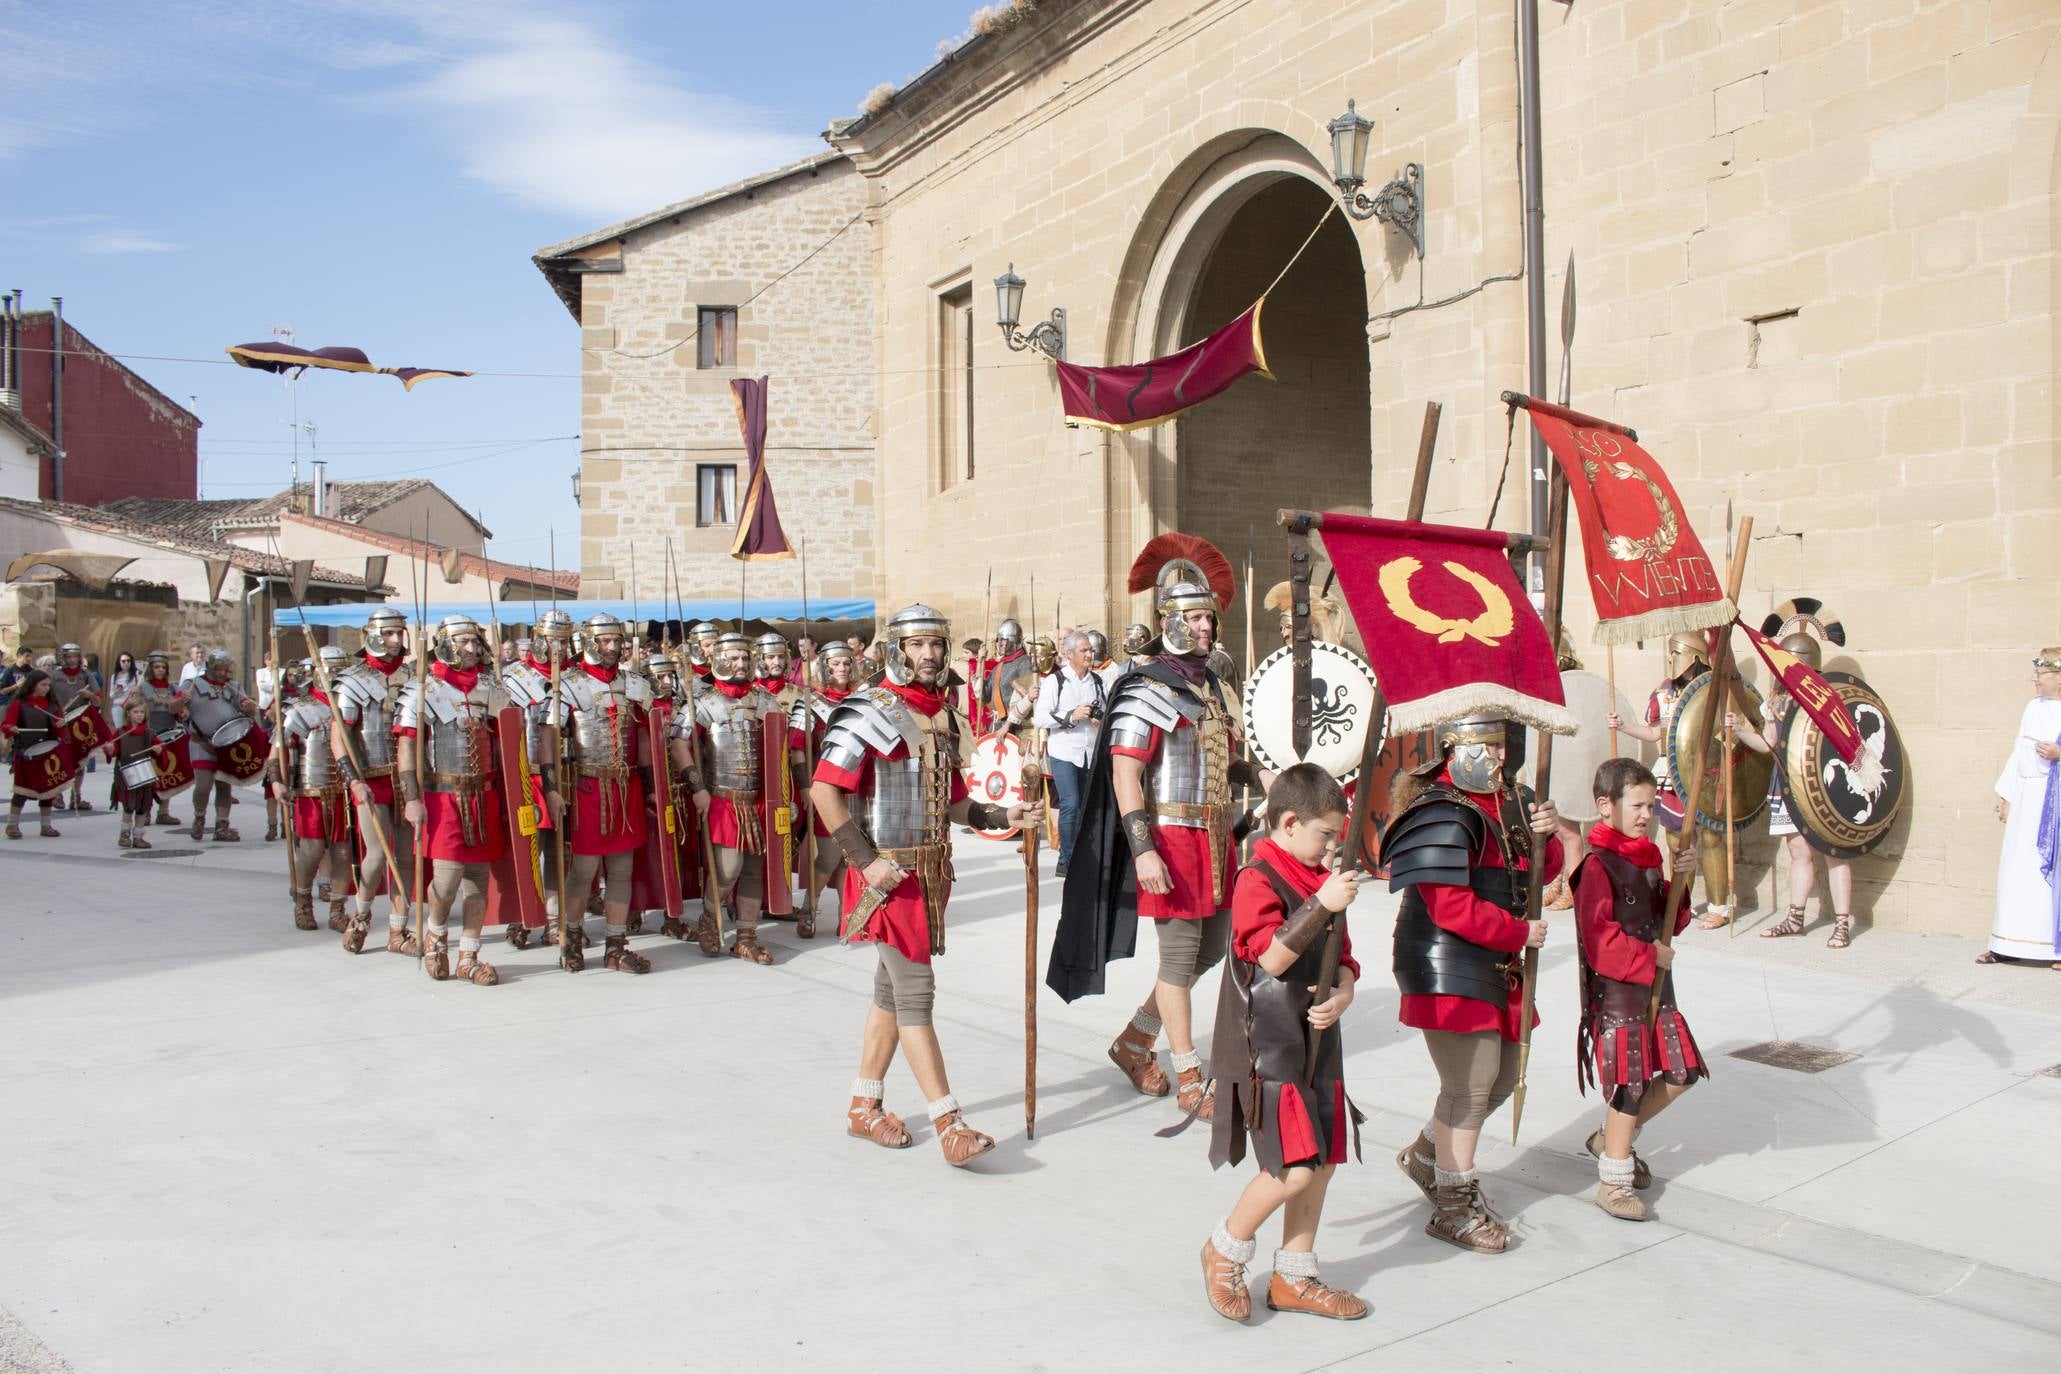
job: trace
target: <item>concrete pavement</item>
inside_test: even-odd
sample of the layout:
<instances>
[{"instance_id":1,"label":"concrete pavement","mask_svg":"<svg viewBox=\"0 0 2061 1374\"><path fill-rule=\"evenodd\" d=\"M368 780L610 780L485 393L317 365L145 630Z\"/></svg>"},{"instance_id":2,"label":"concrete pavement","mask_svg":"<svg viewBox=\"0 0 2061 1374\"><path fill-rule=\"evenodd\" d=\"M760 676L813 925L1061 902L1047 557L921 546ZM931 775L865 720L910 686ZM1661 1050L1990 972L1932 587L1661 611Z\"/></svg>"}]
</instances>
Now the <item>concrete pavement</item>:
<instances>
[{"instance_id":1,"label":"concrete pavement","mask_svg":"<svg viewBox=\"0 0 2061 1374\"><path fill-rule=\"evenodd\" d=\"M1646 1133L1655 1221L1619 1223L1591 1206L1595 1175L1581 1144L1599 1110L1574 1092L1572 922L1557 924L1547 951L1522 1148L1499 1115L1481 1158L1486 1190L1518 1231L1510 1254L1474 1257L1424 1237L1425 1206L1389 1160L1429 1110L1435 1080L1382 972L1389 898L1364 898L1354 921L1372 975L1346 1021L1349 1087L1368 1118L1365 1163L1340 1171L1319 1241L1326 1277L1375 1304L1360 1324L1260 1314L1240 1330L1202 1304L1196 1250L1245 1177L1208 1170L1203 1131L1156 1140L1173 1107L1131 1094L1102 1053L1151 977L1150 954L1113 968L1110 995L1068 1007L1042 996L1039 1135L1026 1143L1021 1122L1022 868L1014 850L962 837L938 1027L968 1116L1003 1142L974 1172L944 1167L906 1070L890 1073L889 1106L910 1118L917 1145L897 1154L844 1138L841 1123L874 956L774 928L779 965L764 970L645 936L652 975L559 974L551 951L488 950L506 981L492 990L427 982L411 962L291 928L280 847L261 845L242 807L243 844L221 847L160 829L154 856L122 856L107 815L60 818L64 838L0 846L5 1192L0 1201L1 1367L147 1370L872 1369L890 1362L972 1369L1596 1369L1598 1343L1650 1328L1673 1369L2045 1370L2061 1366L2061 1247L2053 1147L2061 1132L2061 974L1973 968L1974 943L1865 932L1844 966L1809 942L1690 934L1677 968L1684 1006L1716 1072ZM1779 1037L1858 1056L1815 1076L1734 1059L1728 1051ZM1048 945L1058 893L1046 863L1044 936ZM1262 1233L1256 1284L1279 1233Z\"/></svg>"}]
</instances>

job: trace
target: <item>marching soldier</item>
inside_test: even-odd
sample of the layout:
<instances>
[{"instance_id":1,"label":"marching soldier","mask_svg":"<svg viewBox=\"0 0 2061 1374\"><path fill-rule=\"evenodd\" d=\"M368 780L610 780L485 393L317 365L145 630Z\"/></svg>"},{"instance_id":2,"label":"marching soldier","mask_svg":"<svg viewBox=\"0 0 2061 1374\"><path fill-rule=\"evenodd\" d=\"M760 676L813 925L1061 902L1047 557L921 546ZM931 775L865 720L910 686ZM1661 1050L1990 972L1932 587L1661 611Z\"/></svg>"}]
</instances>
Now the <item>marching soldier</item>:
<instances>
[{"instance_id":1,"label":"marching soldier","mask_svg":"<svg viewBox=\"0 0 2061 1374\"><path fill-rule=\"evenodd\" d=\"M352 862L348 786L330 737L335 715L329 698L312 685L313 665L304 659L299 667L280 666L280 692L295 691L282 713L282 738L267 764L288 799L287 829L293 846L292 864L294 921L297 929L316 930L312 888L316 872L326 857L333 884L329 915L329 929L342 933L350 929L341 889ZM333 677L347 667L350 657L338 646L322 647L323 669Z\"/></svg>"},{"instance_id":2,"label":"marching soldier","mask_svg":"<svg viewBox=\"0 0 2061 1374\"><path fill-rule=\"evenodd\" d=\"M397 711L397 779L409 824L421 831L423 856L431 862L422 966L430 978L441 981L451 977L482 987L498 984L498 971L480 956L486 912L487 868L506 848L505 796L494 749L494 702L482 631L470 617L447 615L436 629L429 675L402 688ZM458 905L462 926L455 969L448 961L448 925L453 907Z\"/></svg>"},{"instance_id":3,"label":"marching soldier","mask_svg":"<svg viewBox=\"0 0 2061 1374\"><path fill-rule=\"evenodd\" d=\"M60 646L58 664L50 673L52 699L60 718L70 713L82 698L92 702L96 708L105 708L100 675L85 666L83 652L78 644L69 642ZM74 812L88 812L93 808L82 796L85 760L81 758L79 769L72 782L70 809Z\"/></svg>"},{"instance_id":4,"label":"marching soldier","mask_svg":"<svg viewBox=\"0 0 2061 1374\"><path fill-rule=\"evenodd\" d=\"M763 909L769 800L765 795L763 769L766 719L780 715L776 700L753 681L753 646L740 631L727 631L717 638L711 656L711 690L699 693L692 716L680 719L680 736L690 742L697 777L704 785L694 791L694 802L704 817L715 870L713 887L704 879L703 911L696 935L702 954L714 958L722 953L719 913L734 901L736 934L730 952L735 957L763 966L773 964L773 955L759 943L757 931Z\"/></svg>"},{"instance_id":5,"label":"marching soldier","mask_svg":"<svg viewBox=\"0 0 2061 1374\"><path fill-rule=\"evenodd\" d=\"M995 632L992 647L993 658L988 665L981 684L981 703L988 728L998 730L1008 721L1012 700L1020 684L1034 676L1035 670L1026 649L1022 627L1014 618L1003 619Z\"/></svg>"},{"instance_id":6,"label":"marching soldier","mask_svg":"<svg viewBox=\"0 0 2061 1374\"><path fill-rule=\"evenodd\" d=\"M690 628L687 654L690 669L705 687L711 680L715 644L721 629L714 623L706 620L697 622Z\"/></svg>"},{"instance_id":7,"label":"marching soldier","mask_svg":"<svg viewBox=\"0 0 2061 1374\"><path fill-rule=\"evenodd\" d=\"M897 1150L914 1142L902 1120L883 1109L885 1075L899 1046L927 1102L927 1110L946 1162L960 1168L993 1148L995 1140L969 1126L952 1091L932 1021L935 981L931 960L944 952L944 915L951 888L950 824L989 828L1039 825L1043 808L1016 804L1005 809L970 800L959 764L958 724L947 699L949 623L939 612L918 603L902 609L888 622L885 683L847 696L832 711L812 789L812 801L849 867L843 886L844 922L853 939L877 944L878 963L847 1120L847 1135Z\"/></svg>"},{"instance_id":8,"label":"marching soldier","mask_svg":"<svg viewBox=\"0 0 2061 1374\"><path fill-rule=\"evenodd\" d=\"M144 850L153 848L145 833L156 792L158 761L165 756L165 748L150 730L148 702L133 692L120 705L120 732L115 743L116 805L123 818L123 828L117 847Z\"/></svg>"},{"instance_id":9,"label":"marching soldier","mask_svg":"<svg viewBox=\"0 0 2061 1374\"><path fill-rule=\"evenodd\" d=\"M542 612L517 661L500 674L503 687L524 716L526 732L526 754L532 770L526 785L537 816L542 896L547 918L547 941L556 945L559 939L559 845L551 841L559 820L546 802L550 794L560 791L556 761L545 757L552 697L554 665L561 676L567 671L575 625L569 613L553 609ZM509 921L505 928L505 940L516 949L528 948L531 930L519 921Z\"/></svg>"},{"instance_id":10,"label":"marching soldier","mask_svg":"<svg viewBox=\"0 0 2061 1374\"><path fill-rule=\"evenodd\" d=\"M333 709L344 730L330 732L333 755L348 774L352 769L352 747L362 774L348 779L361 852L356 886L355 909L341 941L346 952L361 953L371 928L373 900L384 882L389 900L387 951L413 958L421 952L415 935L407 926L406 895L413 881L415 843L411 825L395 805L397 753L394 737L400 694L414 679L406 654L407 619L397 610L380 609L372 611L363 627L364 657L332 678ZM399 872L388 872L387 847L378 841L384 833Z\"/></svg>"},{"instance_id":11,"label":"marching soldier","mask_svg":"<svg viewBox=\"0 0 2061 1374\"><path fill-rule=\"evenodd\" d=\"M221 776L212 742L240 717L254 722L258 714L257 702L233 680L234 661L225 649L213 649L204 656L201 673L191 679L189 713L195 728L188 745L195 777L193 818L190 836L196 842L203 838L209 794L213 793L215 821L213 839L219 842L237 842L241 836L228 822L232 800L231 779Z\"/></svg>"},{"instance_id":12,"label":"marching soldier","mask_svg":"<svg viewBox=\"0 0 2061 1374\"><path fill-rule=\"evenodd\" d=\"M821 758L825 730L837 704L848 698L857 687L857 655L848 645L835 641L823 650L818 661L818 672L823 684L805 701L797 701L789 716L793 731L792 748L800 758L813 735L813 757ZM829 888L844 860L823 822L811 804L811 825L815 839L813 881L818 892ZM800 938L813 938L816 931L816 911L813 902L797 914L797 933ZM811 875L803 875L806 884Z\"/></svg>"},{"instance_id":13,"label":"marching soldier","mask_svg":"<svg viewBox=\"0 0 2061 1374\"><path fill-rule=\"evenodd\" d=\"M184 729L188 717L187 694L179 688L172 675L169 654L161 649L149 651L141 679L129 695L131 699L140 698L147 706L149 731L160 743L175 730ZM168 807L171 793L157 793L155 825L175 827L178 823Z\"/></svg>"},{"instance_id":14,"label":"marching soldier","mask_svg":"<svg viewBox=\"0 0 2061 1374\"><path fill-rule=\"evenodd\" d=\"M644 770L650 765L643 721L654 700L648 680L621 664L626 638L624 626L612 616L595 615L584 625L584 653L562 676L559 696L548 713L553 729L551 756L558 761L559 792L546 795L552 813L565 814L564 785L570 780L574 789L568 821L569 889L561 936L561 963L571 971L584 967L584 906L601 878L606 968L636 974L648 972L649 961L628 947L634 855L646 842Z\"/></svg>"},{"instance_id":15,"label":"marching soldier","mask_svg":"<svg viewBox=\"0 0 2061 1374\"><path fill-rule=\"evenodd\" d=\"M754 643L757 675L756 682L760 689L773 698L783 714L790 711L801 695L799 685L790 679L791 652L784 638L773 631L759 635Z\"/></svg>"}]
</instances>

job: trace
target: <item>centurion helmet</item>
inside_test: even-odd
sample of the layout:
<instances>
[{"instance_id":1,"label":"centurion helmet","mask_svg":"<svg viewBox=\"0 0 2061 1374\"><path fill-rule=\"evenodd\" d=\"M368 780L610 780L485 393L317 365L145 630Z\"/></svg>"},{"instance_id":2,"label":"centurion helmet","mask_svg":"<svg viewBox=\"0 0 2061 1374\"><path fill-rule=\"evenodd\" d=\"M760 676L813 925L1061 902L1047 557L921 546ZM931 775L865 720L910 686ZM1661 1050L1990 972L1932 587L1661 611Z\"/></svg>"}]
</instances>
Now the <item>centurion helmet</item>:
<instances>
[{"instance_id":1,"label":"centurion helmet","mask_svg":"<svg viewBox=\"0 0 2061 1374\"><path fill-rule=\"evenodd\" d=\"M1502 786L1502 760L1490 751L1490 746L1507 746L1509 723L1504 717L1485 714L1477 714L1437 725L1435 741L1456 785L1469 792L1492 793Z\"/></svg>"},{"instance_id":2,"label":"centurion helmet","mask_svg":"<svg viewBox=\"0 0 2061 1374\"><path fill-rule=\"evenodd\" d=\"M1666 667L1669 677L1679 680L1699 669L1708 669L1709 661L1705 642L1701 634L1677 633L1669 636L1666 645Z\"/></svg>"},{"instance_id":3,"label":"centurion helmet","mask_svg":"<svg viewBox=\"0 0 2061 1374\"><path fill-rule=\"evenodd\" d=\"M712 676L721 682L742 683L750 681L753 670L752 642L740 631L732 630L719 633L709 656ZM741 660L732 664L733 656Z\"/></svg>"},{"instance_id":4,"label":"centurion helmet","mask_svg":"<svg viewBox=\"0 0 2061 1374\"><path fill-rule=\"evenodd\" d=\"M432 649L437 660L448 666L460 666L458 646L460 640L470 636L477 643L482 637L480 626L471 616L453 613L444 617L437 626L433 636Z\"/></svg>"},{"instance_id":5,"label":"centurion helmet","mask_svg":"<svg viewBox=\"0 0 2061 1374\"><path fill-rule=\"evenodd\" d=\"M1201 646L1185 618L1189 610L1209 610L1214 621L1231 601L1236 578L1228 560L1210 541L1174 530L1150 540L1131 565L1126 588L1133 594L1151 591L1160 640L1166 652L1179 655L1194 653Z\"/></svg>"},{"instance_id":6,"label":"centurion helmet","mask_svg":"<svg viewBox=\"0 0 2061 1374\"><path fill-rule=\"evenodd\" d=\"M907 639L922 637L936 637L950 643L950 621L941 612L921 603L914 603L898 611L888 622L884 638L886 642L884 670L888 680L897 685L905 685L915 680L915 669L901 647ZM1005 621L1004 626L1014 625L1012 621Z\"/></svg>"},{"instance_id":7,"label":"centurion helmet","mask_svg":"<svg viewBox=\"0 0 2061 1374\"><path fill-rule=\"evenodd\" d=\"M1019 622L1012 618L1005 618L996 629L993 638L994 648L999 655L1006 656L1023 645L1023 631Z\"/></svg>"}]
</instances>

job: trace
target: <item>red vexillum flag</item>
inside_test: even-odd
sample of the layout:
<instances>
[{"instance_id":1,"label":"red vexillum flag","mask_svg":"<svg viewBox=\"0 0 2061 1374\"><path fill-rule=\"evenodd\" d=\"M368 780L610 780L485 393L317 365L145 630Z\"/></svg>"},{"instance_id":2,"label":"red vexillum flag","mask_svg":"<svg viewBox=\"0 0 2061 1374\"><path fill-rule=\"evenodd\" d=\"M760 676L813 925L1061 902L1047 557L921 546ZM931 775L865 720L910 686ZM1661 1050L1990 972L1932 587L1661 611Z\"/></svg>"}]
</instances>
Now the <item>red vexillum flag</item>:
<instances>
[{"instance_id":1,"label":"red vexillum flag","mask_svg":"<svg viewBox=\"0 0 2061 1374\"><path fill-rule=\"evenodd\" d=\"M1325 513L1320 536L1388 703L1390 735L1398 736L1477 713L1493 713L1560 735L1575 734L1576 721L1567 709L1553 648L1541 619L1513 576L1503 532Z\"/></svg>"},{"instance_id":2,"label":"red vexillum flag","mask_svg":"<svg viewBox=\"0 0 2061 1374\"><path fill-rule=\"evenodd\" d=\"M1662 468L1623 427L1532 398L1526 412L1567 476L1570 501L1579 518L1588 583L1598 617L1593 639L1599 644L1620 644L1729 624L1737 613L1715 568L1683 513L1679 499Z\"/></svg>"},{"instance_id":3,"label":"red vexillum flag","mask_svg":"<svg viewBox=\"0 0 2061 1374\"><path fill-rule=\"evenodd\" d=\"M1273 375L1267 368L1260 332L1261 300L1203 340L1173 354L1136 365L1091 367L1062 362L1056 367L1067 426L1126 431L1162 424L1184 411L1223 392L1242 376L1255 372L1272 381Z\"/></svg>"},{"instance_id":4,"label":"red vexillum flag","mask_svg":"<svg viewBox=\"0 0 2061 1374\"><path fill-rule=\"evenodd\" d=\"M1840 695L1828 680L1802 660L1782 649L1776 642L1741 622L1738 626L1796 704L1822 732L1844 762L1852 766L1866 746L1862 734Z\"/></svg>"},{"instance_id":5,"label":"red vexillum flag","mask_svg":"<svg viewBox=\"0 0 2061 1374\"><path fill-rule=\"evenodd\" d=\"M733 379L731 385L748 462L748 480L740 511L731 556L748 562L795 557L779 519L765 459L768 377L762 376L756 379Z\"/></svg>"}]
</instances>

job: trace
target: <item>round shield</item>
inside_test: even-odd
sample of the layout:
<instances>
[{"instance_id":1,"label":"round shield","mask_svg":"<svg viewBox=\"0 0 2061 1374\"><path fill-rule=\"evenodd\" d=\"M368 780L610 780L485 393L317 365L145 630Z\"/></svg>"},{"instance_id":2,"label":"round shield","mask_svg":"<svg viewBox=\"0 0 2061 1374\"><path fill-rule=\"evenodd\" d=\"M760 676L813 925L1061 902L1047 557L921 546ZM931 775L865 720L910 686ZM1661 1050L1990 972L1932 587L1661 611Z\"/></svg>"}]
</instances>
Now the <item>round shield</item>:
<instances>
[{"instance_id":1,"label":"round shield","mask_svg":"<svg viewBox=\"0 0 2061 1374\"><path fill-rule=\"evenodd\" d=\"M1701 672L1684 688L1665 743L1675 784L1685 803L1695 761L1692 755L1700 740L1721 738L1723 715L1713 673ZM1737 824L1744 826L1764 809L1774 764L1772 755L1754 751L1735 741L1732 750L1732 791L1730 813ZM1709 768L1698 796L1697 823L1721 834L1726 830L1727 805L1721 791L1722 744L1708 752ZM1761 697L1751 686L1739 680L1737 687L1746 704L1739 712L1740 730L1759 729Z\"/></svg>"},{"instance_id":2,"label":"round shield","mask_svg":"<svg viewBox=\"0 0 2061 1374\"><path fill-rule=\"evenodd\" d=\"M1350 650L1333 642L1313 641L1308 685L1311 711L1310 746L1306 760L1321 766L1343 783L1357 776L1369 729L1380 730L1381 722L1374 719L1377 683L1372 667ZM1243 733L1259 763L1277 772L1303 760L1293 746L1294 675L1292 646L1285 646L1264 658L1253 672L1243 694Z\"/></svg>"},{"instance_id":3,"label":"round shield","mask_svg":"<svg viewBox=\"0 0 2061 1374\"><path fill-rule=\"evenodd\" d=\"M1823 674L1844 701L1863 739L1863 754L1849 766L1802 710L1792 708L1784 721L1779 742L1791 814L1810 846L1830 856L1849 859L1871 852L1888 833L1908 792L1908 771L1899 732L1883 701L1861 678L1849 673L1833 671Z\"/></svg>"},{"instance_id":4,"label":"round shield","mask_svg":"<svg viewBox=\"0 0 2061 1374\"><path fill-rule=\"evenodd\" d=\"M1024 745L1011 733L991 732L980 737L974 744L966 771L969 792L972 798L990 805L1007 806L1024 800L1021 777L1025 756ZM982 838L1007 839L1017 834L1014 827L976 831Z\"/></svg>"}]
</instances>

